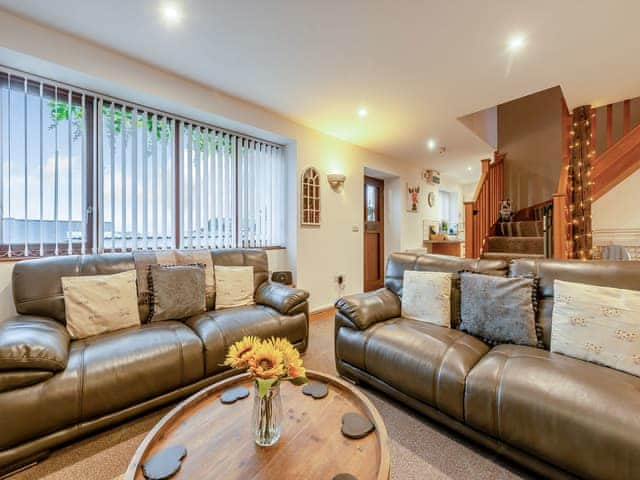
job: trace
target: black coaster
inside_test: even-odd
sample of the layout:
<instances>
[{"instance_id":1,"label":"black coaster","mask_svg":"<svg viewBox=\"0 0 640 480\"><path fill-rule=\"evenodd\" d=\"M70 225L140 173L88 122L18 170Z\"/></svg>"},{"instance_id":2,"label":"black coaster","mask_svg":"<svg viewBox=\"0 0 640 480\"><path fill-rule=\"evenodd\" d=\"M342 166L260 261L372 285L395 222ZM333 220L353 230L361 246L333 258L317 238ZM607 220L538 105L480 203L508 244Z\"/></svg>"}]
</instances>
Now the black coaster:
<instances>
[{"instance_id":1,"label":"black coaster","mask_svg":"<svg viewBox=\"0 0 640 480\"><path fill-rule=\"evenodd\" d=\"M358 480L357 477L347 473L341 473L335 476L334 476L332 480Z\"/></svg>"},{"instance_id":2,"label":"black coaster","mask_svg":"<svg viewBox=\"0 0 640 480\"><path fill-rule=\"evenodd\" d=\"M359 439L364 437L375 430L375 425L367 418L357 413L346 413L342 418L342 426L341 430L343 435L352 439Z\"/></svg>"},{"instance_id":3,"label":"black coaster","mask_svg":"<svg viewBox=\"0 0 640 480\"><path fill-rule=\"evenodd\" d=\"M187 454L185 447L178 445L162 450L145 462L142 466L142 471L145 478L149 480L164 480L168 479L177 473L181 466L181 461Z\"/></svg>"},{"instance_id":4,"label":"black coaster","mask_svg":"<svg viewBox=\"0 0 640 480\"><path fill-rule=\"evenodd\" d=\"M246 398L249 396L250 392L247 388L243 387L235 387L225 391L220 397L220 401L224 404L230 404L234 403L238 400Z\"/></svg>"},{"instance_id":5,"label":"black coaster","mask_svg":"<svg viewBox=\"0 0 640 480\"><path fill-rule=\"evenodd\" d=\"M328 388L326 384L318 382L309 383L304 386L302 390L303 394L310 396L315 399L322 399L328 395Z\"/></svg>"}]
</instances>

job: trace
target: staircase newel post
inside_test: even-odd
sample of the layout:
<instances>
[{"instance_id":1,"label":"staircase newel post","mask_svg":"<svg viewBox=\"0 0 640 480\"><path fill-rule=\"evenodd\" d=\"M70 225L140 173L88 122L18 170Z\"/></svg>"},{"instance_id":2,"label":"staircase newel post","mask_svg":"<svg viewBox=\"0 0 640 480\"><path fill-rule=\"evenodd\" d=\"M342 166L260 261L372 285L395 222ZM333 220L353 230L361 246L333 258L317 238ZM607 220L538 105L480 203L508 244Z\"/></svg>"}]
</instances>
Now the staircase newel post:
<instances>
[{"instance_id":1,"label":"staircase newel post","mask_svg":"<svg viewBox=\"0 0 640 480\"><path fill-rule=\"evenodd\" d=\"M464 204L464 213L465 235L465 258L475 258L474 245L474 239L475 233L473 227L473 219L474 201L465 201Z\"/></svg>"}]
</instances>

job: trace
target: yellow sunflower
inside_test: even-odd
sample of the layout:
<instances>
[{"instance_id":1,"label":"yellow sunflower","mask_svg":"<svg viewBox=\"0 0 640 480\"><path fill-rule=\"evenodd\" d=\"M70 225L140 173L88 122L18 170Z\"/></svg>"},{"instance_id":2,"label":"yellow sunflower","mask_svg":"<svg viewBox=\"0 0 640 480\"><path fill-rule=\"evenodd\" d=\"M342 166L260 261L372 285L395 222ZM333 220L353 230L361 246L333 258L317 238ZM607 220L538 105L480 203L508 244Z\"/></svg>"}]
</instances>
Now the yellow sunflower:
<instances>
[{"instance_id":1,"label":"yellow sunflower","mask_svg":"<svg viewBox=\"0 0 640 480\"><path fill-rule=\"evenodd\" d=\"M249 363L249 370L254 377L264 379L272 379L284 376L285 372L283 361L283 355L279 350L275 348L272 342L267 341L261 343L254 351Z\"/></svg>"},{"instance_id":2,"label":"yellow sunflower","mask_svg":"<svg viewBox=\"0 0 640 480\"><path fill-rule=\"evenodd\" d=\"M283 354L283 362L287 365L300 359L300 355L298 351L287 339L281 338L273 338L273 337L269 340L273 345L273 346Z\"/></svg>"},{"instance_id":3,"label":"yellow sunflower","mask_svg":"<svg viewBox=\"0 0 640 480\"><path fill-rule=\"evenodd\" d=\"M302 378L306 376L306 371L303 367L303 362L298 351L288 340L281 338L271 338L270 341L276 349L283 353L283 361L287 376L291 378Z\"/></svg>"},{"instance_id":4,"label":"yellow sunflower","mask_svg":"<svg viewBox=\"0 0 640 480\"><path fill-rule=\"evenodd\" d=\"M248 366L250 358L253 356L254 352L262 343L258 337L252 336L245 336L239 341L235 343L229 348L224 364L233 368L245 368Z\"/></svg>"}]
</instances>

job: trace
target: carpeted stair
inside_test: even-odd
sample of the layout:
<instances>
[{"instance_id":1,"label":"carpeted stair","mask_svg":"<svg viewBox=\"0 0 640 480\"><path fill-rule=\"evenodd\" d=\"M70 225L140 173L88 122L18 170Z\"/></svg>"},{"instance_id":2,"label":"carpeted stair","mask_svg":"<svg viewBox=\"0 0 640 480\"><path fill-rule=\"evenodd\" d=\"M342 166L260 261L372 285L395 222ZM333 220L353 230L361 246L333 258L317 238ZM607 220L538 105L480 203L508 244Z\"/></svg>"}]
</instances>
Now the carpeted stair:
<instances>
[{"instance_id":1,"label":"carpeted stair","mask_svg":"<svg viewBox=\"0 0 640 480\"><path fill-rule=\"evenodd\" d=\"M501 259L508 261L515 258L544 258L544 247L543 224L542 220L535 220L533 221L521 221L505 222L496 224L495 231L496 235L488 237L484 249L482 256L484 258Z\"/></svg>"}]
</instances>

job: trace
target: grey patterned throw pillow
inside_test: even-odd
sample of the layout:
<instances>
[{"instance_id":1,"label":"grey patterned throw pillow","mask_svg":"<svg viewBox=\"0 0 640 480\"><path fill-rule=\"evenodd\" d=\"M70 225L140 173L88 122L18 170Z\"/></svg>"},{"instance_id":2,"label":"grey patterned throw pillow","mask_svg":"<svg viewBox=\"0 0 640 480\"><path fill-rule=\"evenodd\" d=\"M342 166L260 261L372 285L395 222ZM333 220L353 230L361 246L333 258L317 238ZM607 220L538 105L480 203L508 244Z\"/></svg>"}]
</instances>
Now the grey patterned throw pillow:
<instances>
[{"instance_id":1,"label":"grey patterned throw pillow","mask_svg":"<svg viewBox=\"0 0 640 480\"><path fill-rule=\"evenodd\" d=\"M149 314L148 321L177 320L190 317L206 310L206 290L205 271L203 265L161 265L155 264L148 266L149 302Z\"/></svg>"},{"instance_id":2,"label":"grey patterned throw pillow","mask_svg":"<svg viewBox=\"0 0 640 480\"><path fill-rule=\"evenodd\" d=\"M538 330L536 324L537 296L537 279L524 277L509 278L492 276L466 272L460 274L461 301L459 329L481 338L490 344L509 343L532 346L540 346Z\"/></svg>"}]
</instances>

